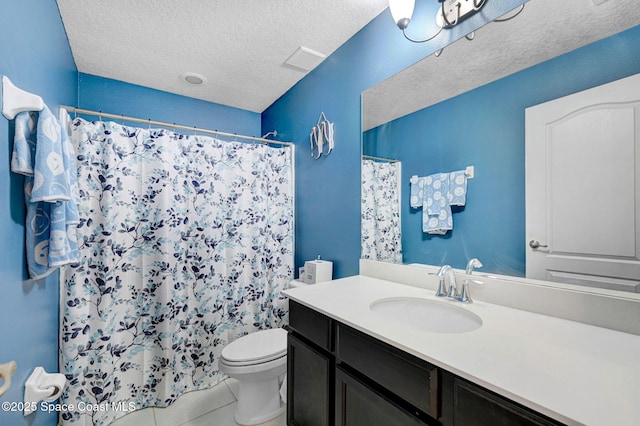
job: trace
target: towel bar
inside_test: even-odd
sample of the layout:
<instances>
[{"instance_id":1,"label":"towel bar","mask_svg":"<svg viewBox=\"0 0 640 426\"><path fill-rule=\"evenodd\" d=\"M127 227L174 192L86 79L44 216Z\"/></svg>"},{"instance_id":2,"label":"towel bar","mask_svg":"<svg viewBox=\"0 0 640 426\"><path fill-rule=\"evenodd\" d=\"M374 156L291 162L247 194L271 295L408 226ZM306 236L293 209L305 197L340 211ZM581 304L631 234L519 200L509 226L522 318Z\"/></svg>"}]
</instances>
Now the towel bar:
<instances>
[{"instance_id":1,"label":"towel bar","mask_svg":"<svg viewBox=\"0 0 640 426\"><path fill-rule=\"evenodd\" d=\"M467 166L465 169L465 175L467 178L468 179L473 179L474 177L474 166ZM413 175L411 179L412 182L417 182L418 176L419 175ZM415 177L415 181L414 179Z\"/></svg>"}]
</instances>

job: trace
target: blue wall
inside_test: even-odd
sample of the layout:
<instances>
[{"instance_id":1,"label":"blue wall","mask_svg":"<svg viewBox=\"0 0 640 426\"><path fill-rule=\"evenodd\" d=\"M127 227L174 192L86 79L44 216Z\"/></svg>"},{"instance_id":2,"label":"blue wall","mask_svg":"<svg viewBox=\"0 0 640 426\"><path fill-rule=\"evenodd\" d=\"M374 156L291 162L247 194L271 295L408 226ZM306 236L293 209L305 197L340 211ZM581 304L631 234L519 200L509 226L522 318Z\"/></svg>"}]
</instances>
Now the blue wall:
<instances>
[{"instance_id":1,"label":"blue wall","mask_svg":"<svg viewBox=\"0 0 640 426\"><path fill-rule=\"evenodd\" d=\"M14 359L18 365L10 390L1 398L1 402L23 402L23 388L26 380L36 366L43 366L47 371L58 372L58 331L59 291L57 274L36 282L26 282L26 275L24 237L24 214L23 179L9 170L13 136L13 123L0 116L0 182L0 222L2 226L2 237L0 241L0 293L0 364ZM39 94L56 114L56 105L75 102L76 97L76 69L55 1L29 0L5 1L0 6L0 74L8 76L19 88ZM0 410L0 424L7 425L55 425L57 421L56 413L37 412L26 418L19 412Z\"/></svg>"},{"instance_id":2,"label":"blue wall","mask_svg":"<svg viewBox=\"0 0 640 426\"><path fill-rule=\"evenodd\" d=\"M18 2L3 2L0 6L0 75L6 75L20 88L40 95L56 114L58 105L67 105L144 118L253 136L261 136L260 114L206 102L85 74L78 74L55 0L22 0ZM40 366L51 372L58 372L59 288L57 272L46 279L35 282L26 281L23 179L9 170L13 136L13 123L0 116L0 140L5 148L0 151L0 205L5 206L0 211L0 223L4 224L0 245L0 275L2 279L2 296L0 300L0 364L14 359L18 365L11 389L1 398L0 402L22 402L25 382L35 367ZM39 411L25 418L22 413L0 410L0 425L57 425L57 413L46 413Z\"/></svg>"},{"instance_id":3,"label":"blue wall","mask_svg":"<svg viewBox=\"0 0 640 426\"><path fill-rule=\"evenodd\" d=\"M86 109L166 122L252 136L261 136L260 114L160 91L97 76L80 73L78 81L79 91L78 107ZM98 120L93 116L87 116L87 120ZM75 102L70 106L76 106ZM129 124L140 126L140 124Z\"/></svg>"},{"instance_id":4,"label":"blue wall","mask_svg":"<svg viewBox=\"0 0 640 426\"><path fill-rule=\"evenodd\" d=\"M638 73L640 69L640 26L592 44L371 130L364 135L364 150L367 154L401 159L403 172L402 205L404 263L450 264L463 270L468 259L478 256L484 264L484 270L502 274L525 276L525 177L524 166L525 108ZM422 209L410 209L408 178L413 175L425 176L434 173L464 169L468 165L475 165L476 178L469 181L467 203L463 210L454 214L454 229L445 236L429 236L421 232ZM450 117L465 117L453 126Z\"/></svg>"},{"instance_id":5,"label":"blue wall","mask_svg":"<svg viewBox=\"0 0 640 426\"><path fill-rule=\"evenodd\" d=\"M334 261L334 278L357 274L360 254L360 163L361 147L360 98L361 92L439 49L521 4L524 0L511 0L500 2L489 2L481 14L475 15L431 42L420 44L409 43L393 23L387 9L331 55L262 114L262 129L277 129L279 138L296 143L296 266L301 266L305 260L315 259L319 254L325 259ZM335 149L330 156L313 161L309 149L309 133L322 111L335 125ZM411 28L413 36L418 37L434 32L424 23L431 21L436 12L437 2L419 2ZM431 7L427 11L420 7Z\"/></svg>"}]
</instances>

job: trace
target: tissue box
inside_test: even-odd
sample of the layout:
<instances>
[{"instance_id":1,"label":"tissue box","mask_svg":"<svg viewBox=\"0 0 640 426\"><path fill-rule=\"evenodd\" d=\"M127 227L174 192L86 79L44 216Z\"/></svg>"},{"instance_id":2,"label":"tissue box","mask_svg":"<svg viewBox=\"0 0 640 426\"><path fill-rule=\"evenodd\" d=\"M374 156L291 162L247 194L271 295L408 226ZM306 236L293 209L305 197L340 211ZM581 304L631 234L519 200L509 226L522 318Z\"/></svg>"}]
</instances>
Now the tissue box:
<instances>
[{"instance_id":1,"label":"tissue box","mask_svg":"<svg viewBox=\"0 0 640 426\"><path fill-rule=\"evenodd\" d=\"M333 266L332 262L323 260L316 260L312 261L306 261L304 268L304 273L301 280L307 284L313 284L321 282L328 281L332 280L332 270Z\"/></svg>"}]
</instances>

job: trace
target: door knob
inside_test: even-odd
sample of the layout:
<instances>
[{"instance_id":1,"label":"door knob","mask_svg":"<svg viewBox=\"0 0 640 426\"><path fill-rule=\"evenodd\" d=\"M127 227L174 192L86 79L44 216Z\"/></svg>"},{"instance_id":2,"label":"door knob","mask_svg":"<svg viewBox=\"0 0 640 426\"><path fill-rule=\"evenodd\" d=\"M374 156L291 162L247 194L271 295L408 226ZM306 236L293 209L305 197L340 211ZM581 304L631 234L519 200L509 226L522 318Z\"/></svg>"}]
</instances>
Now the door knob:
<instances>
[{"instance_id":1,"label":"door knob","mask_svg":"<svg viewBox=\"0 0 640 426\"><path fill-rule=\"evenodd\" d=\"M544 248L549 247L546 245L542 245L536 240L532 240L529 242L529 246L533 249Z\"/></svg>"}]
</instances>

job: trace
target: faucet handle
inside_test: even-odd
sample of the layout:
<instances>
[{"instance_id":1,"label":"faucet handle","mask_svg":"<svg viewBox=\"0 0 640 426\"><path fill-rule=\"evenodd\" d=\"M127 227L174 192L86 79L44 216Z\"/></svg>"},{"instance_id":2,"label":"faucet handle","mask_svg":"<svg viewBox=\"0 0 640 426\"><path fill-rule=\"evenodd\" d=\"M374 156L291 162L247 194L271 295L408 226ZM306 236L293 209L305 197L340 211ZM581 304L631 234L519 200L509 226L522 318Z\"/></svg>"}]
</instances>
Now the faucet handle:
<instances>
[{"instance_id":1,"label":"faucet handle","mask_svg":"<svg viewBox=\"0 0 640 426\"><path fill-rule=\"evenodd\" d=\"M462 281L462 289L460 294L457 300L460 302L469 304L474 302L473 301L470 296L469 287L470 281L466 279Z\"/></svg>"},{"instance_id":2,"label":"faucet handle","mask_svg":"<svg viewBox=\"0 0 640 426\"><path fill-rule=\"evenodd\" d=\"M476 258L473 258L468 261L465 272L468 276L472 274L474 268L480 268L484 265Z\"/></svg>"}]
</instances>

